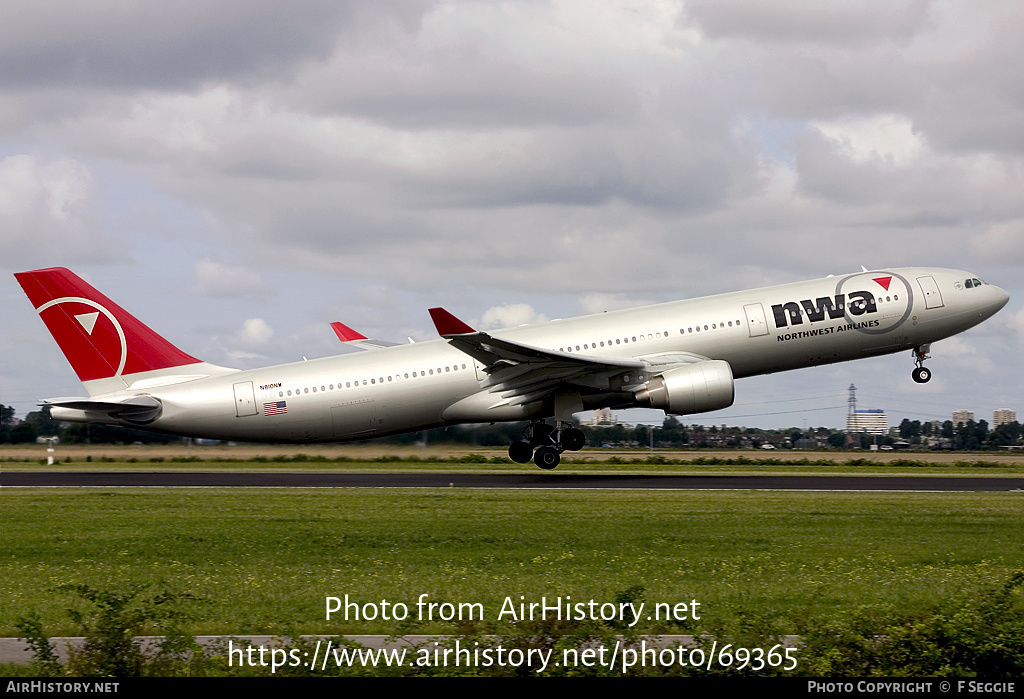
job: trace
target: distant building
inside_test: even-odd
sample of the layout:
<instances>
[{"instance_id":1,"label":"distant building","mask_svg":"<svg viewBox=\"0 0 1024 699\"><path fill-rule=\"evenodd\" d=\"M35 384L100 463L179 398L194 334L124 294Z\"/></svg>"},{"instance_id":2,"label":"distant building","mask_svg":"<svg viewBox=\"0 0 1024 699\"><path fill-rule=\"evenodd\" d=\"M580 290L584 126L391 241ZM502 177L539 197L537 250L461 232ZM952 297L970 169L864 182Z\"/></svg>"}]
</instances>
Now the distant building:
<instances>
[{"instance_id":1,"label":"distant building","mask_svg":"<svg viewBox=\"0 0 1024 699\"><path fill-rule=\"evenodd\" d=\"M967 410L959 410L952 413L952 420L954 427L973 421L975 416L973 411Z\"/></svg>"},{"instance_id":2,"label":"distant building","mask_svg":"<svg viewBox=\"0 0 1024 699\"><path fill-rule=\"evenodd\" d=\"M884 410L877 409L863 409L848 413L847 418L847 433L861 433L865 432L869 434L884 435L888 434L888 428L887 415Z\"/></svg>"},{"instance_id":3,"label":"distant building","mask_svg":"<svg viewBox=\"0 0 1024 699\"><path fill-rule=\"evenodd\" d=\"M997 427L1004 424L1008 424L1017 421L1016 411L1006 408L993 411L993 427Z\"/></svg>"},{"instance_id":4,"label":"distant building","mask_svg":"<svg viewBox=\"0 0 1024 699\"><path fill-rule=\"evenodd\" d=\"M583 421L581 424L593 426L605 426L618 424L617 418L609 408L602 408L593 411L591 420Z\"/></svg>"}]
</instances>

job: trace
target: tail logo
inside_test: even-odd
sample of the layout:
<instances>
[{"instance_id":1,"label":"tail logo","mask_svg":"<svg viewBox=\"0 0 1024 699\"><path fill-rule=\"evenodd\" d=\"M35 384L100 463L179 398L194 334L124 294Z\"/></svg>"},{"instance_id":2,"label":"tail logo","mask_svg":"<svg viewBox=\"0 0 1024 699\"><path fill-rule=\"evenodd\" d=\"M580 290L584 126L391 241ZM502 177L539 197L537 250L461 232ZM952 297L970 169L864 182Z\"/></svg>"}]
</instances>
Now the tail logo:
<instances>
[{"instance_id":1,"label":"tail logo","mask_svg":"<svg viewBox=\"0 0 1024 699\"><path fill-rule=\"evenodd\" d=\"M79 322L89 335L92 335L93 330L97 319L99 315L99 311L90 313L75 315L75 319Z\"/></svg>"},{"instance_id":2,"label":"tail logo","mask_svg":"<svg viewBox=\"0 0 1024 699\"><path fill-rule=\"evenodd\" d=\"M119 349L119 356L113 376L120 377L125 367L128 355L126 335L122 325L112 313L100 304L87 298L70 296L50 300L37 308L37 312L41 317L48 309L66 304L80 304L97 310L94 311L73 313L77 308L72 309L70 314L90 338L91 343L99 355L106 355L105 363L110 361L106 357L110 357ZM109 320L117 337L118 347L112 343L102 342L103 338L94 335L100 314ZM88 378L98 378L106 373L101 370ZM99 368L95 366L91 371L87 370L90 375ZM107 345L106 352L100 345ZM59 327L48 323L48 327ZM114 364L110 362L111 369ZM88 380L81 376L82 380Z\"/></svg>"}]
</instances>

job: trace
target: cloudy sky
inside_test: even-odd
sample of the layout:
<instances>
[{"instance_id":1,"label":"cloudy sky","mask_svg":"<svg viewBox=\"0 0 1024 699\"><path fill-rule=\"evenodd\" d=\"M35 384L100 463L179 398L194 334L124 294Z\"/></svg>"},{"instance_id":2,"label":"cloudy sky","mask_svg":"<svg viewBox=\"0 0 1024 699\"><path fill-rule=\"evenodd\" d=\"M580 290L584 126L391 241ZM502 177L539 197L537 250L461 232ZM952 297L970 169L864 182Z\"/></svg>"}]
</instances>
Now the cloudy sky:
<instances>
[{"instance_id":1,"label":"cloudy sky","mask_svg":"<svg viewBox=\"0 0 1024 699\"><path fill-rule=\"evenodd\" d=\"M372 337L397 341L435 337L426 309L437 304L487 328L875 268L918 265L964 268L1010 291L1010 304L984 326L933 346L932 383L913 384L909 354L743 380L733 409L687 421L769 426L843 425L847 385L856 383L860 407L885 408L894 418L947 419L954 408L969 408L988 420L996 407L1024 408L1024 42L1024 5L1007 1L868 0L856 3L801 0L415 2L222 0L169 3L96 0L88 3L5 3L0 12L0 400L23 416L41 397L82 394L79 384L10 274L19 270L69 266L189 353L215 363L246 368L339 352L328 322L339 319Z\"/></svg>"}]
</instances>

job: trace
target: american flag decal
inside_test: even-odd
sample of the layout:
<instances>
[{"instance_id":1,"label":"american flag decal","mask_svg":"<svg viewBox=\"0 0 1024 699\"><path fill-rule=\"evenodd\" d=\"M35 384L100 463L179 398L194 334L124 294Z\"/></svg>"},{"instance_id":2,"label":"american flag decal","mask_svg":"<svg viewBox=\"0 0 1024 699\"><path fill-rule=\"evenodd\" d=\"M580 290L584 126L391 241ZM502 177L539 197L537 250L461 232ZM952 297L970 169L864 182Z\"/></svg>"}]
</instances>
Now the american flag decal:
<instances>
[{"instance_id":1,"label":"american flag decal","mask_svg":"<svg viewBox=\"0 0 1024 699\"><path fill-rule=\"evenodd\" d=\"M275 401L271 402L267 402L263 404L263 411L265 416L283 414L287 412L286 401Z\"/></svg>"}]
</instances>

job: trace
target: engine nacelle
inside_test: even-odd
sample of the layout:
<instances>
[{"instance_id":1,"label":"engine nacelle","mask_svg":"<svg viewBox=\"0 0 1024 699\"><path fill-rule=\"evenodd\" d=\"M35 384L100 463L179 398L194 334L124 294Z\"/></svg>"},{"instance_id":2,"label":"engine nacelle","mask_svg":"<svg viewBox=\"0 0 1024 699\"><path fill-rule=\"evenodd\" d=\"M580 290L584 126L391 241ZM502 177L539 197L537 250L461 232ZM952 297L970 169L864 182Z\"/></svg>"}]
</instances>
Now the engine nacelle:
<instances>
[{"instance_id":1,"label":"engine nacelle","mask_svg":"<svg viewBox=\"0 0 1024 699\"><path fill-rule=\"evenodd\" d=\"M721 360L708 360L670 370L650 380L634 394L637 402L644 406L661 409L670 414L680 415L712 411L730 407L734 401L734 378L729 363Z\"/></svg>"}]
</instances>

